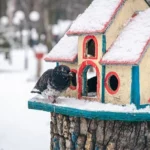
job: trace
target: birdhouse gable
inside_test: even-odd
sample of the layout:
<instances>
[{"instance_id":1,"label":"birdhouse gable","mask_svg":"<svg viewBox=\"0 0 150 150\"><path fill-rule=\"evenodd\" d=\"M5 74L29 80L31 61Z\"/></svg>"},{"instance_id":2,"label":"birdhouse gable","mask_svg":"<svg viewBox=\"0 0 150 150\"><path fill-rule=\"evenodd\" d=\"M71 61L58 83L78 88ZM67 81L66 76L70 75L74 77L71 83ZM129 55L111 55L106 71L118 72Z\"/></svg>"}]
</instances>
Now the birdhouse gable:
<instances>
[{"instance_id":1,"label":"birdhouse gable","mask_svg":"<svg viewBox=\"0 0 150 150\"><path fill-rule=\"evenodd\" d=\"M150 14L150 9L145 10L147 11L139 12L139 14L137 16L133 17L129 23L126 26L118 37L117 39L108 50L101 60L101 64L126 64L135 65L139 63L142 57L146 51L150 44L150 20L149 22Z\"/></svg>"},{"instance_id":2,"label":"birdhouse gable","mask_svg":"<svg viewBox=\"0 0 150 150\"><path fill-rule=\"evenodd\" d=\"M105 31L110 24L112 20L115 16L119 10L120 8L126 0L110 0L112 1L106 0L94 0L91 4L85 11L83 14L79 15L72 25L68 32L66 33L69 35L73 35L88 34L97 33L101 33L105 32Z\"/></svg>"},{"instance_id":3,"label":"birdhouse gable","mask_svg":"<svg viewBox=\"0 0 150 150\"><path fill-rule=\"evenodd\" d=\"M77 50L78 42L78 37L69 37L66 35L64 35L64 36L56 45L45 58L46 61L55 62L74 62L77 58L78 48Z\"/></svg>"}]
</instances>

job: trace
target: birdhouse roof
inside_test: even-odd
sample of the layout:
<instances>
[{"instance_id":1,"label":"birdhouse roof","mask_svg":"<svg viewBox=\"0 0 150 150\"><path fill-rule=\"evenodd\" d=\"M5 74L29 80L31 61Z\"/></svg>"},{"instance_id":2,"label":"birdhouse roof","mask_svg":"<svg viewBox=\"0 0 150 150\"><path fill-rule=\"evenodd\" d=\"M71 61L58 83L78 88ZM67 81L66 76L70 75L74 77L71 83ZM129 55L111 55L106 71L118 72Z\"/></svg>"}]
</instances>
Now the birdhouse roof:
<instances>
[{"instance_id":1,"label":"birdhouse roof","mask_svg":"<svg viewBox=\"0 0 150 150\"><path fill-rule=\"evenodd\" d=\"M75 21L74 21L69 30L67 33L69 35L75 35L86 34L97 33L101 33L105 32L105 31L110 24L113 18L114 18L118 11L120 7L121 7L125 0L93 0L93 1L89 7L85 10L83 14L79 15Z\"/></svg>"},{"instance_id":2,"label":"birdhouse roof","mask_svg":"<svg viewBox=\"0 0 150 150\"><path fill-rule=\"evenodd\" d=\"M118 37L117 39L108 50L101 60L101 64L126 64L135 65L139 63L142 57L150 45L150 8L142 12L139 12L139 14L130 20L122 32Z\"/></svg>"},{"instance_id":3,"label":"birdhouse roof","mask_svg":"<svg viewBox=\"0 0 150 150\"><path fill-rule=\"evenodd\" d=\"M78 38L77 36L69 37L67 35L63 35L65 36L61 38L61 39L54 47L46 57L45 60L47 61L51 61L51 62L53 61L58 62L56 61L61 62L74 62L77 58L78 49L77 51L78 42Z\"/></svg>"}]
</instances>

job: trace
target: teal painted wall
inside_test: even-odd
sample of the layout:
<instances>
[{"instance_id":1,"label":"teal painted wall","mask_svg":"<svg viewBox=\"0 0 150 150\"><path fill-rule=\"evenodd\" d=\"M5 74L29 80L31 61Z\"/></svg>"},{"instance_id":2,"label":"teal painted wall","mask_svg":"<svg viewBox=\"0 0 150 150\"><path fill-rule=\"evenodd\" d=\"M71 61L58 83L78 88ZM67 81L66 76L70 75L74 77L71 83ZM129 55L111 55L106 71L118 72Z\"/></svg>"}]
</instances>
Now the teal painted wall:
<instances>
[{"instance_id":1,"label":"teal painted wall","mask_svg":"<svg viewBox=\"0 0 150 150\"><path fill-rule=\"evenodd\" d=\"M83 76L82 74L83 78L82 77L83 83L82 81L83 84L82 89L83 87L82 92L82 96L87 96L87 73L88 69L92 66L88 65L90 66L86 66L83 72Z\"/></svg>"},{"instance_id":2,"label":"teal painted wall","mask_svg":"<svg viewBox=\"0 0 150 150\"><path fill-rule=\"evenodd\" d=\"M105 79L106 71L106 67L104 64L102 67L102 78L101 85L102 83L101 88L102 91L101 92L101 102L104 103L105 103ZM102 36L102 48L103 56L106 52L106 36L104 33Z\"/></svg>"},{"instance_id":3,"label":"teal painted wall","mask_svg":"<svg viewBox=\"0 0 150 150\"><path fill-rule=\"evenodd\" d=\"M140 108L140 86L139 79L140 81L139 74L139 66L132 66L132 73L131 88L131 103L135 104L137 108Z\"/></svg>"}]
</instances>

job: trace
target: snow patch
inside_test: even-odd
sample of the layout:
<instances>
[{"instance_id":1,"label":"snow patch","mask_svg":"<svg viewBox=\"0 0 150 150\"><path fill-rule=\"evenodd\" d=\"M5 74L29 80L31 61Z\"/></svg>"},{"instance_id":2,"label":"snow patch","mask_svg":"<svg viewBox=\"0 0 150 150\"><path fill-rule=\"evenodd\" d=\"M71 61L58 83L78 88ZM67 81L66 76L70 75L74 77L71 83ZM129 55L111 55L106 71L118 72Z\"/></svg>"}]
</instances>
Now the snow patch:
<instances>
[{"instance_id":1,"label":"snow patch","mask_svg":"<svg viewBox=\"0 0 150 150\"><path fill-rule=\"evenodd\" d=\"M106 24L110 21L111 18L114 14L118 6L122 3L123 3L123 0L94 0L91 4L85 11L83 14L79 15L72 25L68 32L68 34L72 32L75 33L86 33L100 31L106 28Z\"/></svg>"},{"instance_id":2,"label":"snow patch","mask_svg":"<svg viewBox=\"0 0 150 150\"><path fill-rule=\"evenodd\" d=\"M34 46L33 49L34 49L36 53L47 53L48 51L48 50L47 46L41 43L39 44Z\"/></svg>"},{"instance_id":3,"label":"snow patch","mask_svg":"<svg viewBox=\"0 0 150 150\"><path fill-rule=\"evenodd\" d=\"M7 16L4 16L0 18L0 23L3 25L7 25L9 22L9 20Z\"/></svg>"},{"instance_id":4,"label":"snow patch","mask_svg":"<svg viewBox=\"0 0 150 150\"><path fill-rule=\"evenodd\" d=\"M83 100L79 100L75 98L69 98L63 97L59 97L58 99L57 97L56 103L53 104L53 105L65 107L74 108L82 110L97 111L114 112L118 112L135 113L150 113L150 106L148 106L145 108L137 110L135 105L133 104L128 104L124 106L120 105L110 104L112 103L105 104L98 102L94 101L93 103L93 101ZM37 96L30 101L32 101L50 104L52 103L50 102L49 101L44 99L40 96Z\"/></svg>"},{"instance_id":5,"label":"snow patch","mask_svg":"<svg viewBox=\"0 0 150 150\"><path fill-rule=\"evenodd\" d=\"M31 38L34 40L38 40L39 38L39 36L37 30L34 28L32 28L31 33Z\"/></svg>"},{"instance_id":6,"label":"snow patch","mask_svg":"<svg viewBox=\"0 0 150 150\"><path fill-rule=\"evenodd\" d=\"M29 15L30 20L34 22L38 21L40 19L40 15L39 12L35 11L32 11Z\"/></svg>"},{"instance_id":7,"label":"snow patch","mask_svg":"<svg viewBox=\"0 0 150 150\"><path fill-rule=\"evenodd\" d=\"M11 65L5 60L4 55L0 52L0 82L1 86L0 99L0 150L49 150L50 130L49 124L50 120L50 114L45 112L33 111L28 109L28 99L34 96L30 92L34 86L36 81L29 82L28 79L30 77L36 72L36 59L32 50L33 49L28 49L29 66L28 70L24 71L24 49L20 49L14 50L14 48L11 52L12 59L12 63ZM45 63L42 59L42 73L46 70L55 66L55 64L51 63Z\"/></svg>"},{"instance_id":8,"label":"snow patch","mask_svg":"<svg viewBox=\"0 0 150 150\"><path fill-rule=\"evenodd\" d=\"M64 35L64 36L58 43L51 51L47 56L45 59L49 61L66 61L68 60L73 61L73 60L77 55L77 51L78 53L77 49L78 41L78 37L74 36L75 37L69 37L66 35Z\"/></svg>"},{"instance_id":9,"label":"snow patch","mask_svg":"<svg viewBox=\"0 0 150 150\"><path fill-rule=\"evenodd\" d=\"M20 20L23 20L25 17L25 15L23 11L19 10L15 12L15 16L14 17Z\"/></svg>"}]
</instances>

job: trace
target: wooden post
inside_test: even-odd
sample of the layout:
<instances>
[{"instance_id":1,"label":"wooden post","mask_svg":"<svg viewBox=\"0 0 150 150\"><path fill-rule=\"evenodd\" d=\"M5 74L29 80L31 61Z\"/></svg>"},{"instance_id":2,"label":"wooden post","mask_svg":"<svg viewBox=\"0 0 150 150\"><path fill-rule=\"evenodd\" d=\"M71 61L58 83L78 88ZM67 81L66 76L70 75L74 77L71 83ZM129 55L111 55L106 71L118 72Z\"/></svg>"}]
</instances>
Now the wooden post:
<instances>
[{"instance_id":1,"label":"wooden post","mask_svg":"<svg viewBox=\"0 0 150 150\"><path fill-rule=\"evenodd\" d=\"M37 59L37 78L39 78L41 73L42 66L41 61L42 63L41 59Z\"/></svg>"}]
</instances>

